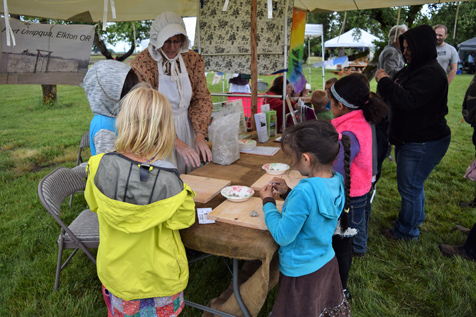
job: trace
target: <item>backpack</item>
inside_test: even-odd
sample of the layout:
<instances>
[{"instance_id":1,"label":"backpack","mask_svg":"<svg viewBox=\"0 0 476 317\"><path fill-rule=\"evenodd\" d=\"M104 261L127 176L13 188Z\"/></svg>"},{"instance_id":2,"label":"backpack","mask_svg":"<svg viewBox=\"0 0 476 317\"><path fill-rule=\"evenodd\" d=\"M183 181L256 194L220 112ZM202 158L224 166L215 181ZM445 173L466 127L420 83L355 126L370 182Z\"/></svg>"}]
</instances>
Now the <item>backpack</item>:
<instances>
[{"instance_id":1,"label":"backpack","mask_svg":"<svg viewBox=\"0 0 476 317\"><path fill-rule=\"evenodd\" d=\"M465 121L473 126L476 125L476 75L474 76L469 86L464 99L462 107L462 114Z\"/></svg>"}]
</instances>

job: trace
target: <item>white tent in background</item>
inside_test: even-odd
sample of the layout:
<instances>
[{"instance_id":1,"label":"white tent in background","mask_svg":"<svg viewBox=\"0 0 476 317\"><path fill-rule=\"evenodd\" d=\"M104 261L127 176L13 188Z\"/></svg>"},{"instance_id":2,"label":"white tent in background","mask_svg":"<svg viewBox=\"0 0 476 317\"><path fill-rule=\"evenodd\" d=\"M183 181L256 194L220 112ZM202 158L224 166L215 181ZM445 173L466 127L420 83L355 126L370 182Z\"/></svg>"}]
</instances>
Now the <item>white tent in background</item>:
<instances>
[{"instance_id":1,"label":"white tent in background","mask_svg":"<svg viewBox=\"0 0 476 317\"><path fill-rule=\"evenodd\" d=\"M360 37L357 28L353 28L353 29L325 42L325 47L333 47L333 48L337 47L350 48L373 47L372 41L379 40L379 38L369 33L362 29L359 29L360 33Z\"/></svg>"},{"instance_id":2,"label":"white tent in background","mask_svg":"<svg viewBox=\"0 0 476 317\"><path fill-rule=\"evenodd\" d=\"M308 64L311 64L310 59L311 55L310 48L310 41L312 38L321 37L322 49L322 57L324 57L324 38L323 25L321 24L306 24L305 27L305 39L307 39L308 43L307 48L308 46ZM325 87L325 71L323 66L322 70L323 80L323 87ZM309 84L312 85L311 74L311 67L309 67Z\"/></svg>"},{"instance_id":3,"label":"white tent in background","mask_svg":"<svg viewBox=\"0 0 476 317\"><path fill-rule=\"evenodd\" d=\"M374 46L373 41L381 39L369 33L362 29L353 28L353 29L325 42L325 48L336 48L340 47L345 48L365 48L369 47L372 56Z\"/></svg>"}]
</instances>

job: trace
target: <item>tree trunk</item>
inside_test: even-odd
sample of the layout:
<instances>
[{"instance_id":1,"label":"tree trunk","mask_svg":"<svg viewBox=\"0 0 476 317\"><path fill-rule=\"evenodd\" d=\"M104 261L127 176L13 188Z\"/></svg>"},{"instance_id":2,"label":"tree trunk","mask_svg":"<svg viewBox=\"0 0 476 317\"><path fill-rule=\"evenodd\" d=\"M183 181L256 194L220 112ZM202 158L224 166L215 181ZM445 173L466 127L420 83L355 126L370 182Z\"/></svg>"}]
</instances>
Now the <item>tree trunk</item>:
<instances>
[{"instance_id":1,"label":"tree trunk","mask_svg":"<svg viewBox=\"0 0 476 317\"><path fill-rule=\"evenodd\" d=\"M42 86L43 96L43 104L50 104L56 101L57 99L57 86L55 85L40 85Z\"/></svg>"},{"instance_id":2,"label":"tree trunk","mask_svg":"<svg viewBox=\"0 0 476 317\"><path fill-rule=\"evenodd\" d=\"M56 101L57 99L57 86L55 85L43 85L42 83L43 98L42 96L43 104L50 104ZM48 24L48 20L46 19L41 18L39 19L41 24Z\"/></svg>"}]
</instances>

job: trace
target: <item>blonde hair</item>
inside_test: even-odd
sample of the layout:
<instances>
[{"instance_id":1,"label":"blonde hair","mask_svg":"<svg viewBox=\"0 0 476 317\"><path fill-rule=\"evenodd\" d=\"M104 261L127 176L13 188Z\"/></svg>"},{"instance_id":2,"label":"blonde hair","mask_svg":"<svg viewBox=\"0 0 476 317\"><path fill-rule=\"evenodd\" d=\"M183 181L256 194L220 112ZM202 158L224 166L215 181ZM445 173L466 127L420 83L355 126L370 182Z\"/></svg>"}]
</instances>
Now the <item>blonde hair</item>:
<instances>
[{"instance_id":1,"label":"blonde hair","mask_svg":"<svg viewBox=\"0 0 476 317\"><path fill-rule=\"evenodd\" d=\"M120 153L130 152L141 158L152 162L164 159L171 156L176 135L175 130L172 109L168 100L156 90L142 86L131 90L124 98L121 102L121 110L117 116L116 125L118 136L115 143L115 150Z\"/></svg>"},{"instance_id":2,"label":"blonde hair","mask_svg":"<svg viewBox=\"0 0 476 317\"><path fill-rule=\"evenodd\" d=\"M319 109L322 109L327 104L329 100L328 99L327 93L325 90L317 89L319 90L315 90L312 94L311 101L314 106Z\"/></svg>"}]
</instances>

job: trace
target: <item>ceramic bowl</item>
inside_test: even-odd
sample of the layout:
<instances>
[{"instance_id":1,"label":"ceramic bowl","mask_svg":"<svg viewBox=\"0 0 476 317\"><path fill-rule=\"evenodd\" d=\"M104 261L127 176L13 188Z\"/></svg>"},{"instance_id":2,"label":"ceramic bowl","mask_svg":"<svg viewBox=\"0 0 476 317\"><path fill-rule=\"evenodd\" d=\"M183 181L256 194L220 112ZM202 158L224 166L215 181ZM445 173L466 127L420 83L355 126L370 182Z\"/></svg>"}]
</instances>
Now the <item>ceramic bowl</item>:
<instances>
[{"instance_id":1,"label":"ceramic bowl","mask_svg":"<svg viewBox=\"0 0 476 317\"><path fill-rule=\"evenodd\" d=\"M286 164L282 163L268 163L262 166L262 167L268 174L275 175L281 175L285 173L290 167Z\"/></svg>"},{"instance_id":2,"label":"ceramic bowl","mask_svg":"<svg viewBox=\"0 0 476 317\"><path fill-rule=\"evenodd\" d=\"M256 147L257 142L255 140L247 139L240 139L239 141L239 145L240 151L248 151Z\"/></svg>"},{"instance_id":3,"label":"ceramic bowl","mask_svg":"<svg viewBox=\"0 0 476 317\"><path fill-rule=\"evenodd\" d=\"M254 195L254 190L246 186L240 186L237 185L233 186L229 186L222 189L221 192L222 196L233 202L242 202L247 200Z\"/></svg>"}]
</instances>

